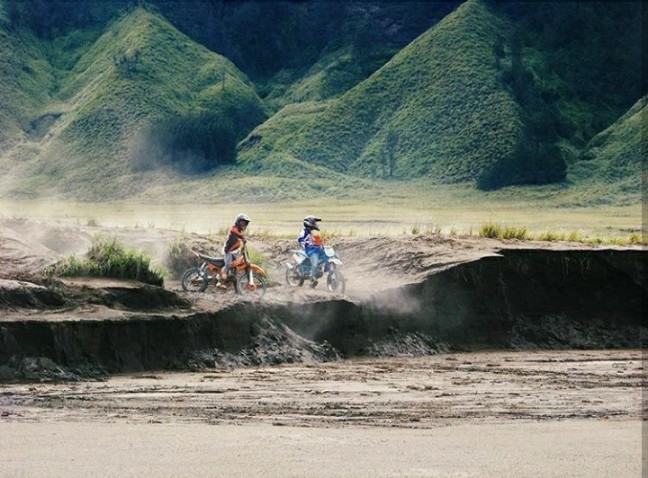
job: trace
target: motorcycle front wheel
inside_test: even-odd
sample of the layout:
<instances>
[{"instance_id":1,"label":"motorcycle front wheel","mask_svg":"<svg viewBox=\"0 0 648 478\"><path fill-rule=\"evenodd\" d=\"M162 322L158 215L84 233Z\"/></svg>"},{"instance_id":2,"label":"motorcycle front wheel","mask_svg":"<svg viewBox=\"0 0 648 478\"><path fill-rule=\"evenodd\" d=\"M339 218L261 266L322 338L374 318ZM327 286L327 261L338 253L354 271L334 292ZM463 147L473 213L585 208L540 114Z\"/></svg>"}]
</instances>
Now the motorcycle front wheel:
<instances>
[{"instance_id":1,"label":"motorcycle front wheel","mask_svg":"<svg viewBox=\"0 0 648 478\"><path fill-rule=\"evenodd\" d=\"M192 267L185 272L182 277L181 283L184 291L195 292L204 292L209 284L209 280L201 273L199 267Z\"/></svg>"},{"instance_id":2,"label":"motorcycle front wheel","mask_svg":"<svg viewBox=\"0 0 648 478\"><path fill-rule=\"evenodd\" d=\"M327 289L332 292L344 293L346 287L345 280L341 272L336 270L330 272L327 277Z\"/></svg>"},{"instance_id":3,"label":"motorcycle front wheel","mask_svg":"<svg viewBox=\"0 0 648 478\"><path fill-rule=\"evenodd\" d=\"M255 273L252 273L252 284L250 281L249 273L247 272L239 276L236 282L236 289L238 293L247 298L252 299L260 299L265 295L266 289L266 282L265 278Z\"/></svg>"},{"instance_id":4,"label":"motorcycle front wheel","mask_svg":"<svg viewBox=\"0 0 648 478\"><path fill-rule=\"evenodd\" d=\"M286 276L286 281L289 285L294 286L302 286L304 282L304 277L298 272L298 268L287 268L285 276Z\"/></svg>"}]
</instances>

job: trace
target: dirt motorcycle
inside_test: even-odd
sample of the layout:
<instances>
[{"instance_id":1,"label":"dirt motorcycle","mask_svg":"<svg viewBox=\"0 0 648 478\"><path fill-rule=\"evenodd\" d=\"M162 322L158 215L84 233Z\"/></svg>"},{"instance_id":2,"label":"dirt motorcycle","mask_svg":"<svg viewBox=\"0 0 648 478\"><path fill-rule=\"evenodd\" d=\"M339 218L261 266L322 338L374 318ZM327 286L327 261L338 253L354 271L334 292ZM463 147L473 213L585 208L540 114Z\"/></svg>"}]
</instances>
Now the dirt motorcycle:
<instances>
[{"instance_id":1,"label":"dirt motorcycle","mask_svg":"<svg viewBox=\"0 0 648 478\"><path fill-rule=\"evenodd\" d=\"M226 285L232 283L237 293L252 298L261 298L265 294L267 286L266 282L267 274L261 267L250 262L246 245L244 243L238 257L232 261L226 280L222 282ZM204 292L212 281L217 280L225 263L223 258L212 257L192 250L191 252L203 261L199 267L192 267L185 271L182 277L182 288L186 291L193 291Z\"/></svg>"},{"instance_id":2,"label":"dirt motorcycle","mask_svg":"<svg viewBox=\"0 0 648 478\"><path fill-rule=\"evenodd\" d=\"M345 280L342 274L338 269L343 265L336 247L326 245L321 248L320 253L316 276L310 285L313 289L319 283L316 281L326 273L326 285L328 290L332 292L339 292L344 293L346 286ZM306 279L311 279L311 260L303 250L292 250L294 263L290 262L286 262L286 282L293 286L302 286Z\"/></svg>"}]
</instances>

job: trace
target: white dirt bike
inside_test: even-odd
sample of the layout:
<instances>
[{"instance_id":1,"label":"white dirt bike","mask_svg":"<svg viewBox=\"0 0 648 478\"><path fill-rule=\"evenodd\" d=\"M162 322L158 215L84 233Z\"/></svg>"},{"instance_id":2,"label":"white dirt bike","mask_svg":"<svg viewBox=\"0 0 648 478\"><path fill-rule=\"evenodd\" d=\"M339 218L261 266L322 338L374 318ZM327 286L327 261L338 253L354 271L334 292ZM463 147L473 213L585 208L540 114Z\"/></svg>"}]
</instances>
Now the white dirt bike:
<instances>
[{"instance_id":1,"label":"white dirt bike","mask_svg":"<svg viewBox=\"0 0 648 478\"><path fill-rule=\"evenodd\" d=\"M332 246L325 246L321 248L315 281L311 281L311 287L316 287L318 283L317 279L326 275L326 286L328 291L344 293L346 287L345 280L339 269L342 265L342 262L336 248ZM294 262L286 262L286 282L292 286L302 286L306 279L311 279L311 262L309 258L303 250L291 250Z\"/></svg>"}]
</instances>

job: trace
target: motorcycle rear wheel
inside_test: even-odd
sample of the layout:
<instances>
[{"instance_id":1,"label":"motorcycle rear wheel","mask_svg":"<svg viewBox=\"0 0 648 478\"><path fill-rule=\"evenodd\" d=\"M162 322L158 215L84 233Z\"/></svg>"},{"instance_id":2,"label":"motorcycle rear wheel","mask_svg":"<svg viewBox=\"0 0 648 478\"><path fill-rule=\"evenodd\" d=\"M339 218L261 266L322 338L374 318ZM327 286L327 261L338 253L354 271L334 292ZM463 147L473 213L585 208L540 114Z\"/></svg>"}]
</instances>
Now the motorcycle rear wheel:
<instances>
[{"instance_id":1,"label":"motorcycle rear wheel","mask_svg":"<svg viewBox=\"0 0 648 478\"><path fill-rule=\"evenodd\" d=\"M182 277L181 283L184 291L195 292L204 292L209 284L209 280L201 273L199 267L192 267L185 272Z\"/></svg>"},{"instance_id":2,"label":"motorcycle rear wheel","mask_svg":"<svg viewBox=\"0 0 648 478\"><path fill-rule=\"evenodd\" d=\"M297 268L287 268L285 276L286 277L286 281L289 285L294 286L302 286L304 282L304 277L299 273Z\"/></svg>"},{"instance_id":3,"label":"motorcycle rear wheel","mask_svg":"<svg viewBox=\"0 0 648 478\"><path fill-rule=\"evenodd\" d=\"M327 289L331 292L337 292L344 293L346 286L345 280L341 272L336 270L329 273L327 277Z\"/></svg>"},{"instance_id":4,"label":"motorcycle rear wheel","mask_svg":"<svg viewBox=\"0 0 648 478\"><path fill-rule=\"evenodd\" d=\"M265 278L253 272L253 283L250 283L249 278L249 273L246 272L239 276L236 282L236 291L243 296L250 299L260 299L265 295L266 289L266 283Z\"/></svg>"}]
</instances>

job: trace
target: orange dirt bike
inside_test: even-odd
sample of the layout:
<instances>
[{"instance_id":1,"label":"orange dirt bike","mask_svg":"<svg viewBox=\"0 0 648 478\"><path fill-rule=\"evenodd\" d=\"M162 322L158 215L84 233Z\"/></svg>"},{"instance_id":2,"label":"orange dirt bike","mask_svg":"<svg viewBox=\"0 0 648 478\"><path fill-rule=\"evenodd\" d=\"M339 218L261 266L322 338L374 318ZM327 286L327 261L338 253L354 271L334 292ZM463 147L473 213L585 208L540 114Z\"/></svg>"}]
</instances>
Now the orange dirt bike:
<instances>
[{"instance_id":1,"label":"orange dirt bike","mask_svg":"<svg viewBox=\"0 0 648 478\"><path fill-rule=\"evenodd\" d=\"M230 283L234 284L236 292L242 295L257 298L262 298L266 291L266 279L267 275L261 267L249 261L247 248L244 243L237 258L232 261L225 284ZM211 282L217 280L224 265L224 259L209 256L192 250L195 255L203 261L199 267L192 267L185 271L182 277L182 288L186 291L195 291L204 292Z\"/></svg>"}]
</instances>

